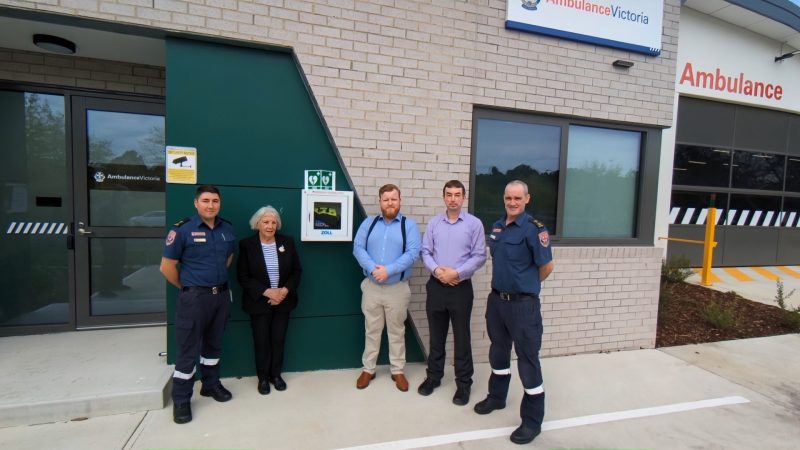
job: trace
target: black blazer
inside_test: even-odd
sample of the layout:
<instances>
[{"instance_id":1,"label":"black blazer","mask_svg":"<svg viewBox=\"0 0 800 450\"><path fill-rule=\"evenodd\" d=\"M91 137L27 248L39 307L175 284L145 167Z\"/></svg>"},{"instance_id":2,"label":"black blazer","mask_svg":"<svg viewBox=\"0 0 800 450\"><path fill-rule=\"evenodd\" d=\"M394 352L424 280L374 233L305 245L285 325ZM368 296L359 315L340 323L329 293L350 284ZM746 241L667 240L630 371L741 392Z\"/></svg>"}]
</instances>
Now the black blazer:
<instances>
[{"instance_id":1,"label":"black blazer","mask_svg":"<svg viewBox=\"0 0 800 450\"><path fill-rule=\"evenodd\" d=\"M296 307L298 300L297 290L300 283L302 268L293 239L287 235L276 234L275 239L278 250L279 278L277 284L268 276L258 233L254 235L243 239L239 243L239 253L237 267L237 279L243 290L242 299L243 309L250 314L264 314L269 312L273 309L288 312ZM287 297L280 305L272 306L267 303L267 298L262 295L265 290L273 287L286 287L289 291Z\"/></svg>"}]
</instances>

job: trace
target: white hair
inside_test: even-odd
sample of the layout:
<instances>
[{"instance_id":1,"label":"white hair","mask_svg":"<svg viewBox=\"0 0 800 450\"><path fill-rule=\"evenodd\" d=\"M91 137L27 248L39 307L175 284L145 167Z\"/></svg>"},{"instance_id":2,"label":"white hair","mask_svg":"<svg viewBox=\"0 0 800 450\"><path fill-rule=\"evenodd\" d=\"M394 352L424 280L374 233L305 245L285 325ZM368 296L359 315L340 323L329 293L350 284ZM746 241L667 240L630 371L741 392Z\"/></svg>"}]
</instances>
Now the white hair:
<instances>
[{"instance_id":1,"label":"white hair","mask_svg":"<svg viewBox=\"0 0 800 450\"><path fill-rule=\"evenodd\" d=\"M275 217L277 224L277 230L280 230L282 225L280 213L272 205L268 205L260 208L253 214L249 221L250 227L254 230L258 230L258 224L262 217L266 215L271 215Z\"/></svg>"}]
</instances>

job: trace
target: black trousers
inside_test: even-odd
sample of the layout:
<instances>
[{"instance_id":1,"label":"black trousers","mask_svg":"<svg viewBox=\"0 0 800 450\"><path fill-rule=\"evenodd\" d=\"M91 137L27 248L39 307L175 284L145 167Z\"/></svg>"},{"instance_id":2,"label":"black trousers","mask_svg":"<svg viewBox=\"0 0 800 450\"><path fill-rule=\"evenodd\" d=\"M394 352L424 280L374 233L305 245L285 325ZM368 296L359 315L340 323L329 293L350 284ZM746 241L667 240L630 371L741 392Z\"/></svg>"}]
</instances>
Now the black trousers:
<instances>
[{"instance_id":1,"label":"black trousers","mask_svg":"<svg viewBox=\"0 0 800 450\"><path fill-rule=\"evenodd\" d=\"M216 294L191 291L181 291L176 304L176 320L175 325L177 356L175 363L175 372L173 376L172 397L175 404L189 402L193 391L195 367L199 359L202 384L207 387L213 387L219 384L220 371L219 362L222 351L222 342L225 329L230 314L231 302L231 292L227 289Z\"/></svg>"},{"instance_id":2,"label":"black trousers","mask_svg":"<svg viewBox=\"0 0 800 450\"><path fill-rule=\"evenodd\" d=\"M543 328L540 299L536 296L527 296L511 301L501 299L494 291L489 294L486 314L487 330L491 341L489 355L490 364L492 371L489 382L489 397L501 403L505 403L511 378L511 355L512 343L518 357L517 362L519 375L525 392L520 409L523 426L534 429L540 429L543 421L545 404L545 397L539 353L542 344Z\"/></svg>"},{"instance_id":3,"label":"black trousers","mask_svg":"<svg viewBox=\"0 0 800 450\"><path fill-rule=\"evenodd\" d=\"M285 340L288 327L290 312L280 312L273 308L270 312L265 314L251 314L251 325L254 344L255 362L258 380L267 380L281 375L284 353Z\"/></svg>"},{"instance_id":4,"label":"black trousers","mask_svg":"<svg viewBox=\"0 0 800 450\"><path fill-rule=\"evenodd\" d=\"M472 376L474 372L471 344L470 321L473 303L473 289L471 280L466 280L455 286L444 285L432 276L426 284L427 295L426 304L426 309L430 332L429 352L427 362L427 377L438 382L443 376L446 352L445 348L450 322L453 326L454 346L454 367L457 385L470 386L472 383Z\"/></svg>"}]
</instances>

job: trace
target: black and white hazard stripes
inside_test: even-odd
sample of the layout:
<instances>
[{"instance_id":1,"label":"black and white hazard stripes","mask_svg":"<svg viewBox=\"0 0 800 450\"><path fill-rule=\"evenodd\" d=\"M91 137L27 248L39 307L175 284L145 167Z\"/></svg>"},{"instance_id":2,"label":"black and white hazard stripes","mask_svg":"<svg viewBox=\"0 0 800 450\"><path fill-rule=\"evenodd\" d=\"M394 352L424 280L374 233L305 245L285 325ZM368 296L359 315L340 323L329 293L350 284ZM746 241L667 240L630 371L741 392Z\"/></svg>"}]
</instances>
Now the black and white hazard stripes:
<instances>
[{"instance_id":1,"label":"black and white hazard stripes","mask_svg":"<svg viewBox=\"0 0 800 450\"><path fill-rule=\"evenodd\" d=\"M52 222L10 222L6 230L6 234L19 235L55 235L68 234L69 227L64 223Z\"/></svg>"},{"instance_id":2,"label":"black and white hazard stripes","mask_svg":"<svg viewBox=\"0 0 800 450\"><path fill-rule=\"evenodd\" d=\"M731 210L717 209L716 225L741 226L784 227L800 227L800 214L795 211L782 211L744 210L729 209ZM669 217L669 224L674 225L678 224L685 225L705 225L708 214L708 208L678 207L673 207L670 212Z\"/></svg>"}]
</instances>

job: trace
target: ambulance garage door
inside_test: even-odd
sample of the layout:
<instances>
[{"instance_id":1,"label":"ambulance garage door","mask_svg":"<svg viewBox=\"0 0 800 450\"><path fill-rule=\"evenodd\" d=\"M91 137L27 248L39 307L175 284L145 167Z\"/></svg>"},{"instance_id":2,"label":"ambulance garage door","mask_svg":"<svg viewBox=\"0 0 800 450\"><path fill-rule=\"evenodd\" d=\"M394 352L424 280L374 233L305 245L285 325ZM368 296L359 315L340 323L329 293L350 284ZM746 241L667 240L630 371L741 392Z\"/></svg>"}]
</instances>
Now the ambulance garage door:
<instances>
[{"instance_id":1,"label":"ambulance garage door","mask_svg":"<svg viewBox=\"0 0 800 450\"><path fill-rule=\"evenodd\" d=\"M703 239L708 206L717 207L717 247L712 264L720 266L763 265L800 265L800 225L800 116L784 112L682 97L679 104L674 162L669 233L671 237ZM689 258L693 265L701 265L702 246L669 242L668 257L683 255Z\"/></svg>"}]
</instances>

